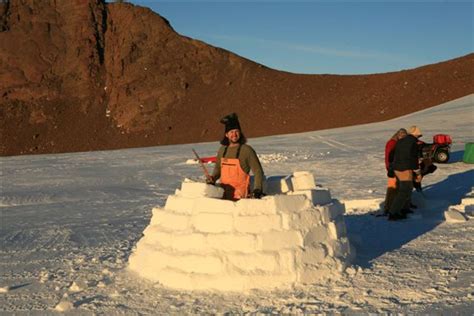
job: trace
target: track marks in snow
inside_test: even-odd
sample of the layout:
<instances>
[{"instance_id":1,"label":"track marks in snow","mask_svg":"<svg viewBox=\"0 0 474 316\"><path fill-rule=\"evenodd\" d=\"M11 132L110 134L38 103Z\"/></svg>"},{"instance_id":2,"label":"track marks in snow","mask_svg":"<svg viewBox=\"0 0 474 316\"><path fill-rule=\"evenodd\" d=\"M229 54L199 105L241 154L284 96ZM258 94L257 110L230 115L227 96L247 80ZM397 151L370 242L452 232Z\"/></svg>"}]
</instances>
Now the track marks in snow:
<instances>
[{"instance_id":1,"label":"track marks in snow","mask_svg":"<svg viewBox=\"0 0 474 316\"><path fill-rule=\"evenodd\" d=\"M361 149L347 144L345 143L343 143L331 138L321 136L321 135L316 136L323 142L328 145L334 148L343 150L344 151L352 151L361 152Z\"/></svg>"},{"instance_id":2,"label":"track marks in snow","mask_svg":"<svg viewBox=\"0 0 474 316\"><path fill-rule=\"evenodd\" d=\"M3 236L1 240L5 250L12 248L19 248L23 251L46 251L51 250L64 249L70 246L69 238L71 235L71 230L66 228L51 228L49 229L32 229L26 230L24 229L11 232Z\"/></svg>"},{"instance_id":3,"label":"track marks in snow","mask_svg":"<svg viewBox=\"0 0 474 316\"><path fill-rule=\"evenodd\" d=\"M0 198L0 208L19 206L36 205L42 205L58 203L71 202L76 201L79 199L64 195L63 196L56 194L38 193L34 194L20 195L9 195L8 193L4 193Z\"/></svg>"},{"instance_id":4,"label":"track marks in snow","mask_svg":"<svg viewBox=\"0 0 474 316\"><path fill-rule=\"evenodd\" d=\"M326 137L319 135L315 135L317 136L310 136L310 138L314 140L319 141L331 147L332 148L345 152L358 152L362 151L360 149L350 145L335 140L331 138Z\"/></svg>"}]
</instances>

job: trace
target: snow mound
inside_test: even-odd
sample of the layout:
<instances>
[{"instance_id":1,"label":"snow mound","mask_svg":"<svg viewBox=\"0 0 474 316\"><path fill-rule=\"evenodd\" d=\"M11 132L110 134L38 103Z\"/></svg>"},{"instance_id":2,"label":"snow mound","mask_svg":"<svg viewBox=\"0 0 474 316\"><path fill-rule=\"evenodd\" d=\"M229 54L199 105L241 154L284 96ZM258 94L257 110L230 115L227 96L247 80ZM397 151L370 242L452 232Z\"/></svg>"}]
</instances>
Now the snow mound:
<instances>
[{"instance_id":1,"label":"snow mound","mask_svg":"<svg viewBox=\"0 0 474 316\"><path fill-rule=\"evenodd\" d=\"M329 190L316 187L313 176L307 172L300 172L292 175L269 178L266 185L276 192L261 199L243 199L236 202L221 199L223 193L221 188L197 182L183 182L176 194L169 196L164 208L154 208L151 220L129 261L129 269L144 278L159 282L167 287L190 290L244 291L254 289L287 288L296 284L306 284L339 278L353 256L347 236L343 214L345 206L335 199L331 199Z\"/></svg>"},{"instance_id":2,"label":"snow mound","mask_svg":"<svg viewBox=\"0 0 474 316\"><path fill-rule=\"evenodd\" d=\"M450 209L446 211L445 211L444 215L447 222L463 222L467 221L467 217L462 213L456 210Z\"/></svg>"},{"instance_id":3,"label":"snow mound","mask_svg":"<svg viewBox=\"0 0 474 316\"><path fill-rule=\"evenodd\" d=\"M374 198L376 199L364 199L348 200L344 200L343 202L344 204L346 209L346 213L351 214L364 214L368 213L379 212L381 208L381 204L383 203L383 199L379 198Z\"/></svg>"},{"instance_id":4,"label":"snow mound","mask_svg":"<svg viewBox=\"0 0 474 316\"><path fill-rule=\"evenodd\" d=\"M280 153L273 153L271 154L259 154L257 155L259 159L262 164L267 164L277 162L283 162L288 160L290 158Z\"/></svg>"},{"instance_id":5,"label":"snow mound","mask_svg":"<svg viewBox=\"0 0 474 316\"><path fill-rule=\"evenodd\" d=\"M469 218L474 216L474 188L472 188L470 192L462 199L460 204L450 207L450 209L445 212L445 218L447 222L463 222L468 220Z\"/></svg>"},{"instance_id":6,"label":"snow mound","mask_svg":"<svg viewBox=\"0 0 474 316\"><path fill-rule=\"evenodd\" d=\"M84 280L77 280L73 282L69 288L69 291L72 292L80 292L86 289L87 289L88 285L87 284Z\"/></svg>"},{"instance_id":7,"label":"snow mound","mask_svg":"<svg viewBox=\"0 0 474 316\"><path fill-rule=\"evenodd\" d=\"M69 310L73 309L73 304L69 299L67 295L64 295L62 299L60 301L55 307L54 310L61 312L69 311Z\"/></svg>"}]
</instances>

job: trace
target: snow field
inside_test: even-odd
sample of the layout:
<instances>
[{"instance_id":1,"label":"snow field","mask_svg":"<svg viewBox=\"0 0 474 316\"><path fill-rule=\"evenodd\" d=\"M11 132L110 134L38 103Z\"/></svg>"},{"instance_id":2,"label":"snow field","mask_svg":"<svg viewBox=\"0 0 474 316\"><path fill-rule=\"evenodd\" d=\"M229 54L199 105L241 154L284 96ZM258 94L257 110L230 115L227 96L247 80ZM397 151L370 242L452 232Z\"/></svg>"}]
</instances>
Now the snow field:
<instances>
[{"instance_id":1,"label":"snow field","mask_svg":"<svg viewBox=\"0 0 474 316\"><path fill-rule=\"evenodd\" d=\"M309 285L298 285L291 289L266 291L252 290L246 294L172 290L128 272L127 263L150 220L154 206L163 209L184 178L203 179L200 166L181 163L193 155L191 149L195 148L203 156L216 154L218 142L98 152L12 157L0 157L0 314L53 314L66 293L72 307L67 314L124 314L128 315L177 314L365 314L416 314L471 315L474 308L474 220L452 223L445 221L444 212L452 207L462 212L472 206L461 206L472 194L474 166L460 162L465 144L473 141L474 96L471 95L427 110L385 122L306 133L249 139L251 144L259 155L288 157L281 161L262 161L266 176L287 174L296 171L307 170L314 174L318 184L330 189L331 196L347 205L344 217L348 239L357 252L356 258L340 277ZM384 199L386 181L383 154L384 143L400 127L407 128L416 123L422 130L425 141L430 142L430 136L439 133L450 134L453 138L450 163L438 165L438 170L423 180L423 194L414 192L415 216L401 222L388 222L385 217L374 217ZM84 290L75 292L74 281Z\"/></svg>"}]
</instances>

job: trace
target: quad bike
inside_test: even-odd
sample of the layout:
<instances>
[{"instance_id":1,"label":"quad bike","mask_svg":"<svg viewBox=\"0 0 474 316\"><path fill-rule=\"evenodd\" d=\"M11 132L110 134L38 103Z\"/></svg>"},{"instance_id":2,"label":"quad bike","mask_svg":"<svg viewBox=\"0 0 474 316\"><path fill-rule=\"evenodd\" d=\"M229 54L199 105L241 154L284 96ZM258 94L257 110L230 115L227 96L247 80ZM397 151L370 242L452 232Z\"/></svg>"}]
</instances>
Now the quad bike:
<instances>
[{"instance_id":1,"label":"quad bike","mask_svg":"<svg viewBox=\"0 0 474 316\"><path fill-rule=\"evenodd\" d=\"M438 163L447 163L449 159L450 155L450 148L452 141L451 136L444 134L438 134L433 136L433 143L428 143L420 142L420 146L423 159L430 159Z\"/></svg>"}]
</instances>

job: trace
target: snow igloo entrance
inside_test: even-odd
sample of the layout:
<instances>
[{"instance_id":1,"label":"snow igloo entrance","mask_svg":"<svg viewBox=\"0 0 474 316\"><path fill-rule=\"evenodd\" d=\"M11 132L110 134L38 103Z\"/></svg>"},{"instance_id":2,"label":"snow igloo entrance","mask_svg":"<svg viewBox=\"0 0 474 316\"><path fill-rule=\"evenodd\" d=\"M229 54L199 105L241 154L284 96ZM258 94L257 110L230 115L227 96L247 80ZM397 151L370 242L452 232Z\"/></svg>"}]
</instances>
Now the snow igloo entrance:
<instances>
[{"instance_id":1,"label":"snow igloo entrance","mask_svg":"<svg viewBox=\"0 0 474 316\"><path fill-rule=\"evenodd\" d=\"M287 288L297 284L309 284L335 277L343 271L354 255L347 238L343 215L345 210L344 205L331 197L329 189L316 186L312 173L296 171L293 175L268 177L265 184L266 196L261 199L243 199L235 202L222 199L223 188L196 182L184 181L174 195L169 195L164 208L154 208L150 223L129 259L129 269L142 277L171 288L190 290L246 291L252 289L264 289Z\"/></svg>"}]
</instances>

